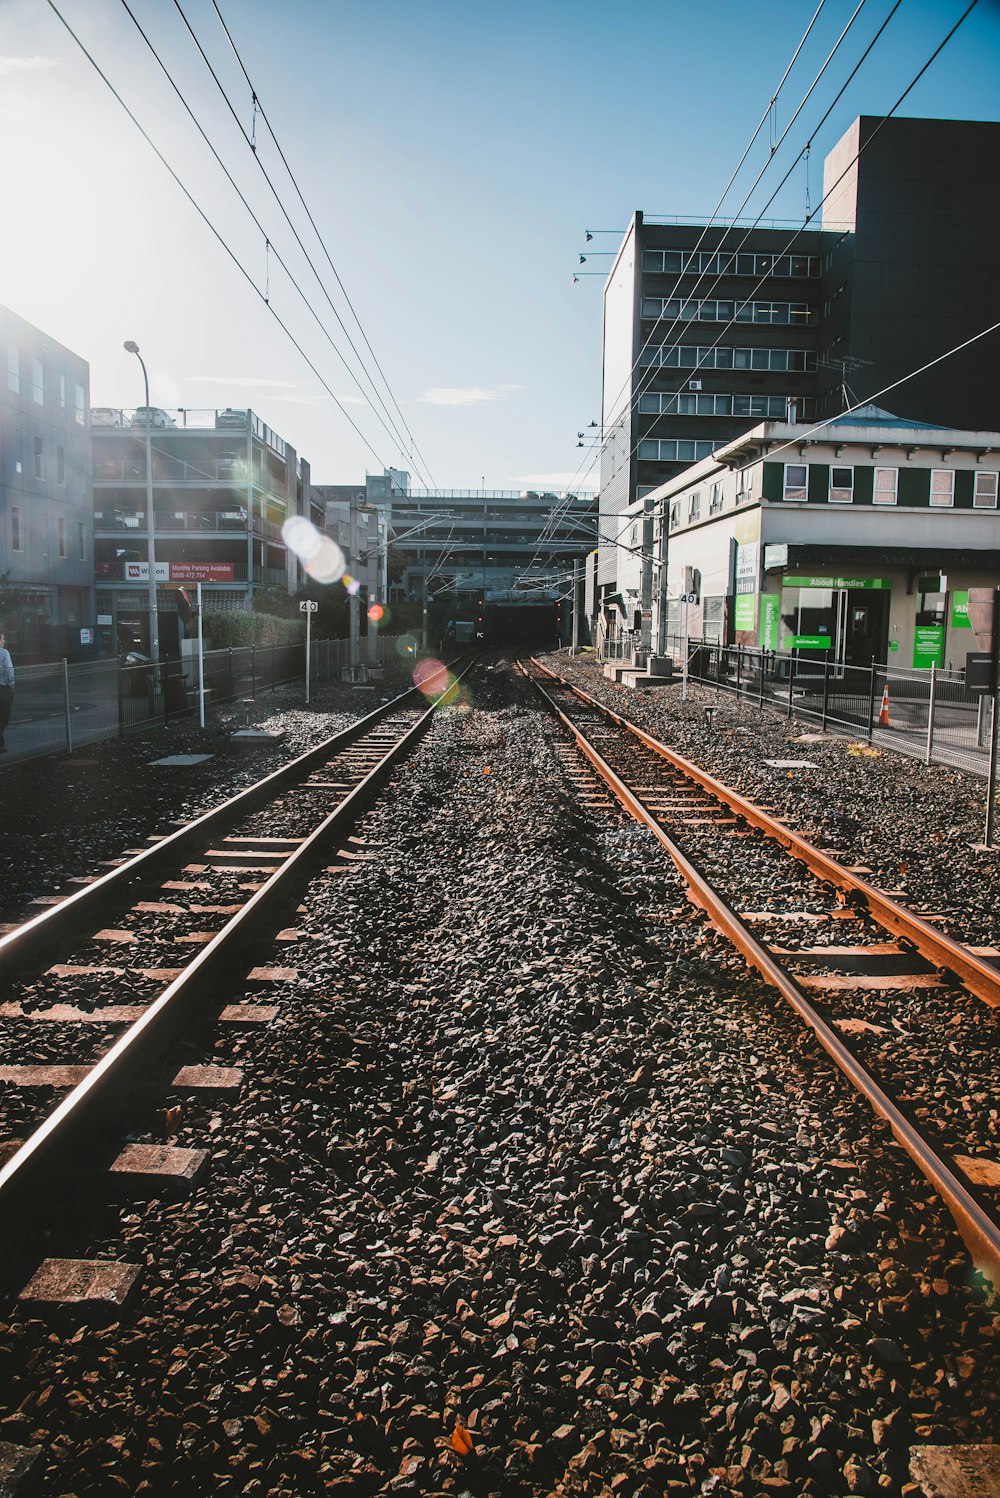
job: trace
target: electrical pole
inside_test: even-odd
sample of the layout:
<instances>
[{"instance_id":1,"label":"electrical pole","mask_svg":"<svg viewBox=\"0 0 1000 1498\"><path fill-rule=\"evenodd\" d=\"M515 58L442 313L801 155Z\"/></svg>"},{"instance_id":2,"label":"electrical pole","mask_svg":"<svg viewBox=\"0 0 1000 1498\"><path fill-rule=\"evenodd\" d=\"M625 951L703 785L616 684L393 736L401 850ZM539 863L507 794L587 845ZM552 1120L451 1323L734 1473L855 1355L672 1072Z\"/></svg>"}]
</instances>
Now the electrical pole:
<instances>
[{"instance_id":1,"label":"electrical pole","mask_svg":"<svg viewBox=\"0 0 1000 1498\"><path fill-rule=\"evenodd\" d=\"M348 567L352 581L352 589L349 593L348 604L349 614L350 664L353 680L359 665L359 631L360 583L358 561L358 500L356 494L351 494L349 508L349 562Z\"/></svg>"},{"instance_id":2,"label":"electrical pole","mask_svg":"<svg viewBox=\"0 0 1000 1498\"><path fill-rule=\"evenodd\" d=\"M574 657L579 653L580 632L581 574L582 562L578 559L574 559L573 584L572 642L571 652Z\"/></svg>"},{"instance_id":3,"label":"electrical pole","mask_svg":"<svg viewBox=\"0 0 1000 1498\"><path fill-rule=\"evenodd\" d=\"M656 596L656 612L655 655L662 658L666 653L668 601L668 553L669 531L669 506L665 503L660 505L659 516L658 558L659 568L658 586Z\"/></svg>"}]
</instances>

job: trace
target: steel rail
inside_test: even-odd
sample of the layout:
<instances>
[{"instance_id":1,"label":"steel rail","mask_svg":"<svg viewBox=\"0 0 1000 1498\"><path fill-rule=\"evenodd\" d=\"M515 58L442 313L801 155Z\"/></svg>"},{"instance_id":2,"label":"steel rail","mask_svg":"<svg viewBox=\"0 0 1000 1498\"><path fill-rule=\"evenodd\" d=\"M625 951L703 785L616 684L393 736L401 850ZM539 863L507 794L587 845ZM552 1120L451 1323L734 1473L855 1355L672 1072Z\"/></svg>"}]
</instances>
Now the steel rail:
<instances>
[{"instance_id":1,"label":"steel rail","mask_svg":"<svg viewBox=\"0 0 1000 1498\"><path fill-rule=\"evenodd\" d=\"M422 698L416 687L401 694L196 818L0 938L0 979L39 956L52 962L54 944L62 944L80 931L96 914L128 896L129 887L138 881L153 881L180 857L189 857L189 848L217 835L221 827L309 772L311 768L366 734L378 722L397 713L411 698Z\"/></svg>"},{"instance_id":2,"label":"steel rail","mask_svg":"<svg viewBox=\"0 0 1000 1498\"><path fill-rule=\"evenodd\" d=\"M910 942L934 967L951 971L965 987L990 1007L1000 1007L1000 974L986 962L838 862L728 786L672 750L624 716L613 710L536 660L537 667L584 702L636 736L647 747L733 811L780 844L816 876L843 891L863 899L873 919L886 930Z\"/></svg>"},{"instance_id":3,"label":"steel rail","mask_svg":"<svg viewBox=\"0 0 1000 1498\"><path fill-rule=\"evenodd\" d=\"M449 684L387 753L317 827L149 1006L0 1168L0 1218L5 1236L16 1230L15 1219L24 1202L45 1185L45 1173L56 1156L81 1152L98 1116L106 1111L110 1102L136 1085L137 1072L199 999L216 991L234 957L259 938L264 921L299 899L302 884L320 858L327 856L327 843L350 824L371 793L427 729L437 710L448 702L465 672Z\"/></svg>"},{"instance_id":4,"label":"steel rail","mask_svg":"<svg viewBox=\"0 0 1000 1498\"><path fill-rule=\"evenodd\" d=\"M812 1032L831 1059L893 1131L894 1137L945 1203L978 1271L1000 1290L1000 1229L974 1198L960 1178L938 1154L820 1014L796 984L674 842L635 792L623 781L536 680L527 677L573 737L592 766L631 815L652 832L672 860L687 885L689 899L703 910L764 980L777 989Z\"/></svg>"}]
</instances>

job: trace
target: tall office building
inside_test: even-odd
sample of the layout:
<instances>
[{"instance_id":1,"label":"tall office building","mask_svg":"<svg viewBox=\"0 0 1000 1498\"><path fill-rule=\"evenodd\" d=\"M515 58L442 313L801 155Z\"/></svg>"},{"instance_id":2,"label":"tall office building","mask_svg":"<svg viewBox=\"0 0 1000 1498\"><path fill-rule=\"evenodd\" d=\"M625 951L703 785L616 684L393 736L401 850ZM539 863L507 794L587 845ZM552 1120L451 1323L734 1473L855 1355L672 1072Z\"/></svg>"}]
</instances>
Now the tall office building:
<instances>
[{"instance_id":1,"label":"tall office building","mask_svg":"<svg viewBox=\"0 0 1000 1498\"><path fill-rule=\"evenodd\" d=\"M850 404L878 399L910 419L958 428L993 429L998 421L990 380L1000 342L996 333L881 398L883 389L1000 319L1000 123L861 117L825 159L822 228L806 230L648 221L637 211L623 239L605 288L601 487L602 549L599 579L606 594L614 590L616 517L622 510L761 421L833 416Z\"/></svg>"}]
</instances>

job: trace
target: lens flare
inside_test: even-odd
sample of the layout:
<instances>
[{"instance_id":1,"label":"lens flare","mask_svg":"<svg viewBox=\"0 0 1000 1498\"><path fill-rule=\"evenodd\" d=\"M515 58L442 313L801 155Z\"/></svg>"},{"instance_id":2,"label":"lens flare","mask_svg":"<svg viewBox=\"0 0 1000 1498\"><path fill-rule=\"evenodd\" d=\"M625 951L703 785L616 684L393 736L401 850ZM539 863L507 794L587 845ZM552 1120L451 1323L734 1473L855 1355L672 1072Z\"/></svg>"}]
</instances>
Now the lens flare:
<instances>
[{"instance_id":1,"label":"lens flare","mask_svg":"<svg viewBox=\"0 0 1000 1498\"><path fill-rule=\"evenodd\" d=\"M375 603L370 606L367 613L368 620L374 623L378 623L382 621L385 614L385 610L382 605Z\"/></svg>"},{"instance_id":2,"label":"lens flare","mask_svg":"<svg viewBox=\"0 0 1000 1498\"><path fill-rule=\"evenodd\" d=\"M418 648L418 643L416 639L413 635L404 634L398 637L396 641L395 648L398 655L403 659L410 659L416 656Z\"/></svg>"},{"instance_id":3,"label":"lens flare","mask_svg":"<svg viewBox=\"0 0 1000 1498\"><path fill-rule=\"evenodd\" d=\"M446 667L439 661L429 658L418 661L413 673L414 685L426 695L435 695L444 690L450 680Z\"/></svg>"},{"instance_id":4,"label":"lens flare","mask_svg":"<svg viewBox=\"0 0 1000 1498\"><path fill-rule=\"evenodd\" d=\"M359 579L355 578L350 574L344 571L341 579L347 592L351 597L359 594L361 587L361 583Z\"/></svg>"},{"instance_id":5,"label":"lens flare","mask_svg":"<svg viewBox=\"0 0 1000 1498\"><path fill-rule=\"evenodd\" d=\"M332 538L320 531L304 516L292 516L282 525L282 536L287 546L297 557L310 577L321 583L334 583L343 574L345 566L345 556Z\"/></svg>"}]
</instances>

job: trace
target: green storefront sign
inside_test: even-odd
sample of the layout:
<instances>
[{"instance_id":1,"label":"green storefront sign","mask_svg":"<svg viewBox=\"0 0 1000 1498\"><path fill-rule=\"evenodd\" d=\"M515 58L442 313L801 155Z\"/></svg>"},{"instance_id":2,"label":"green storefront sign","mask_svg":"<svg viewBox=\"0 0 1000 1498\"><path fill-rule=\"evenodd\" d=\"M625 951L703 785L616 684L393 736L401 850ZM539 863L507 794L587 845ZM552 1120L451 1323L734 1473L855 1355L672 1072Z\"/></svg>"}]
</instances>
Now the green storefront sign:
<instances>
[{"instance_id":1,"label":"green storefront sign","mask_svg":"<svg viewBox=\"0 0 1000 1498\"><path fill-rule=\"evenodd\" d=\"M774 651L778 649L780 601L777 594L765 593L760 596L760 623L758 643L763 650Z\"/></svg>"},{"instance_id":2,"label":"green storefront sign","mask_svg":"<svg viewBox=\"0 0 1000 1498\"><path fill-rule=\"evenodd\" d=\"M943 665L944 649L944 626L917 626L915 631L913 661L913 667L930 669L932 664Z\"/></svg>"},{"instance_id":3,"label":"green storefront sign","mask_svg":"<svg viewBox=\"0 0 1000 1498\"><path fill-rule=\"evenodd\" d=\"M734 626L737 631L752 631L755 627L757 619L757 596L754 592L746 594L737 594L735 599Z\"/></svg>"},{"instance_id":4,"label":"green storefront sign","mask_svg":"<svg viewBox=\"0 0 1000 1498\"><path fill-rule=\"evenodd\" d=\"M793 635L782 637L782 649L788 650L795 649L830 649L832 644L831 637L823 635Z\"/></svg>"},{"instance_id":5,"label":"green storefront sign","mask_svg":"<svg viewBox=\"0 0 1000 1498\"><path fill-rule=\"evenodd\" d=\"M968 612L969 593L967 591L953 591L951 605L951 628L971 628Z\"/></svg>"},{"instance_id":6,"label":"green storefront sign","mask_svg":"<svg viewBox=\"0 0 1000 1498\"><path fill-rule=\"evenodd\" d=\"M795 587L831 589L877 589L888 590L892 588L891 580L878 578L807 577L786 576L781 585L786 588Z\"/></svg>"}]
</instances>

